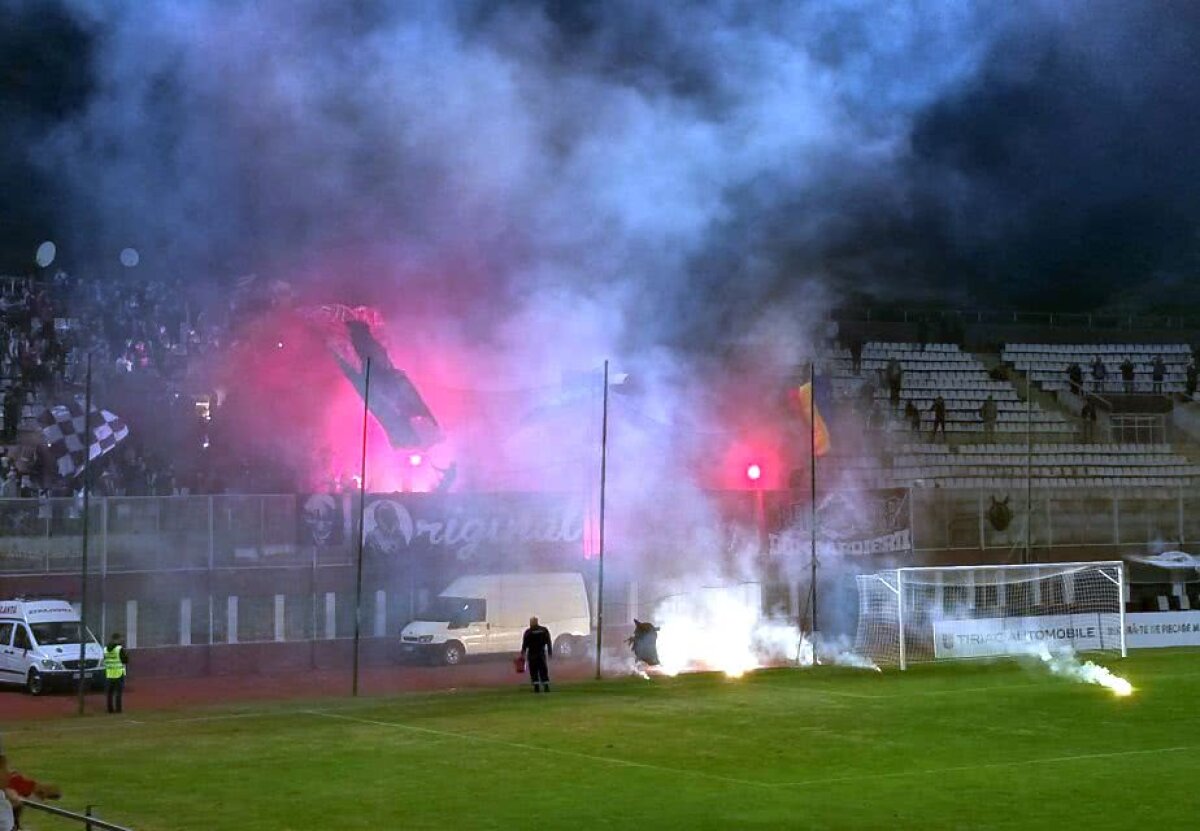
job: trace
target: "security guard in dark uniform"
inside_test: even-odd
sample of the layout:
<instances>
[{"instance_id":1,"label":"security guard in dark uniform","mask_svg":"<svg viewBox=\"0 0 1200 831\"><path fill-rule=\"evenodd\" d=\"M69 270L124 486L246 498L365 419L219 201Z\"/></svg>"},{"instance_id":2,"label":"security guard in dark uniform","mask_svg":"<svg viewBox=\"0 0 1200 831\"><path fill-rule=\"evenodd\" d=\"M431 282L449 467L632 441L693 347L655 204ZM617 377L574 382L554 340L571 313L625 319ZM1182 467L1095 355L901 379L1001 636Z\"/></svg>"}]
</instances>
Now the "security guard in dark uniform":
<instances>
[{"instance_id":1,"label":"security guard in dark uniform","mask_svg":"<svg viewBox=\"0 0 1200 831\"><path fill-rule=\"evenodd\" d=\"M121 633L113 633L104 651L104 662L106 685L107 713L122 713L123 694L128 660L128 653L122 643Z\"/></svg>"},{"instance_id":2,"label":"security guard in dark uniform","mask_svg":"<svg viewBox=\"0 0 1200 831\"><path fill-rule=\"evenodd\" d=\"M529 673L534 693L550 691L548 672L548 661L553 652L551 635L547 628L539 625L538 617L531 617L528 629L524 631L521 652L526 658Z\"/></svg>"}]
</instances>

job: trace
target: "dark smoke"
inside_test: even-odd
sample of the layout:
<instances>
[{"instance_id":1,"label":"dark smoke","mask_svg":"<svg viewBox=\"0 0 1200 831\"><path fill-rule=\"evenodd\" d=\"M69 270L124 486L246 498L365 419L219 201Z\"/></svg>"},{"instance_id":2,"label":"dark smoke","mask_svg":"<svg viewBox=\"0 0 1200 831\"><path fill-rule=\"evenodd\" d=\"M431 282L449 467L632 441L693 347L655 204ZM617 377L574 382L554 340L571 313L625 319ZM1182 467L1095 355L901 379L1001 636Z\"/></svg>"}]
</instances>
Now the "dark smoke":
<instances>
[{"instance_id":1,"label":"dark smoke","mask_svg":"<svg viewBox=\"0 0 1200 831\"><path fill-rule=\"evenodd\" d=\"M1200 10L1187 3L880 4L847 2L648 3L547 1L542 3L382 4L346 3L8 3L3 14L3 77L6 270L22 268L39 239L52 236L77 266L103 270L125 243L140 248L146 268L210 280L251 272L345 284L362 296L401 284L462 319L494 325L493 312L555 291L623 309L625 343L691 343L734 336L778 304L811 304L811 282L886 298L1081 308L1173 298L1197 264L1197 219Z\"/></svg>"}]
</instances>

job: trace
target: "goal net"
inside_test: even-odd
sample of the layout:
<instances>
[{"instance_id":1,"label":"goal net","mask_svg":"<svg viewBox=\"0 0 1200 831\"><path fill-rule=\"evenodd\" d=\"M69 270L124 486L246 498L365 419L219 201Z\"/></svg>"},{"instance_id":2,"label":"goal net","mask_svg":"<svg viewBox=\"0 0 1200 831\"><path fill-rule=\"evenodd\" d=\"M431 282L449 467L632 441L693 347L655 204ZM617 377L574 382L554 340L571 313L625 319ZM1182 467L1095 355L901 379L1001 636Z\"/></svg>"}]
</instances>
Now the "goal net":
<instances>
[{"instance_id":1,"label":"goal net","mask_svg":"<svg viewBox=\"0 0 1200 831\"><path fill-rule=\"evenodd\" d=\"M1027 565L902 568L857 576L860 606L855 650L882 665L905 667L910 663L1029 654L1069 647L1078 651L1118 651L1125 656L1125 574L1122 562L1092 562Z\"/></svg>"}]
</instances>

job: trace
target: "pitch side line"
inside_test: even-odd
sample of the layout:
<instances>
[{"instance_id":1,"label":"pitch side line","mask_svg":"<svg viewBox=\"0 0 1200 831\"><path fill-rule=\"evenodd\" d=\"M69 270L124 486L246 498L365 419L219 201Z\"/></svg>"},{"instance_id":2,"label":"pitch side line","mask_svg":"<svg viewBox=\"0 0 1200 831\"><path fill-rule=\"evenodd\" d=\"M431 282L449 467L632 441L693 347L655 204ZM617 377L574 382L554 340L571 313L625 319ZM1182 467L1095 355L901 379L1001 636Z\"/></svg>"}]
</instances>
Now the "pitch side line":
<instances>
[{"instance_id":1,"label":"pitch side line","mask_svg":"<svg viewBox=\"0 0 1200 831\"><path fill-rule=\"evenodd\" d=\"M776 786L764 782L727 777L688 769L674 768L604 756L589 754L471 734L440 730L401 723L368 719L311 709L309 714L337 720L387 727L439 737L479 742L516 749L585 760L619 766L701 778L731 784L764 788L771 788Z\"/></svg>"},{"instance_id":2,"label":"pitch side line","mask_svg":"<svg viewBox=\"0 0 1200 831\"><path fill-rule=\"evenodd\" d=\"M26 723L40 725L0 729L0 733L7 735L24 734L69 733L99 730L116 730L150 726L212 722L250 718L280 717L312 714L311 706L300 706L288 708L266 706L261 709L224 714L170 718L145 718L144 720L106 717L102 714L88 714L98 720L94 723L77 725L67 717L31 721ZM343 709L351 710L378 706L389 699L365 698L346 702Z\"/></svg>"},{"instance_id":3,"label":"pitch side line","mask_svg":"<svg viewBox=\"0 0 1200 831\"><path fill-rule=\"evenodd\" d=\"M772 788L802 787L816 785L863 782L883 779L933 775L1031 765L1067 763L1077 761L1196 751L1200 746L1179 746L1173 747L1054 757L931 769L923 769L875 774L817 779L771 784Z\"/></svg>"}]
</instances>

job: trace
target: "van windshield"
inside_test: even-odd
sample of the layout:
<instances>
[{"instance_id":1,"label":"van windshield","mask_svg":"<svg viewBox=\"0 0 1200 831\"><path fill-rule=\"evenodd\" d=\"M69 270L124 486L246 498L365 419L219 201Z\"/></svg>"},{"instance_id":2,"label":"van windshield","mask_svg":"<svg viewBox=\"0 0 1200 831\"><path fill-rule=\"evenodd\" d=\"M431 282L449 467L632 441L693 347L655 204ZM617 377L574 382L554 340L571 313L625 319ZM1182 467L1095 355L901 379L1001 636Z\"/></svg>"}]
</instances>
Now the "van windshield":
<instances>
[{"instance_id":1,"label":"van windshield","mask_svg":"<svg viewBox=\"0 0 1200 831\"><path fill-rule=\"evenodd\" d=\"M34 638L38 645L45 646L69 644L79 644L80 622L62 621L53 622L35 623L30 626ZM89 643L97 642L93 634L89 631Z\"/></svg>"},{"instance_id":2,"label":"van windshield","mask_svg":"<svg viewBox=\"0 0 1200 831\"><path fill-rule=\"evenodd\" d=\"M429 605L417 615L416 620L435 622L444 622L459 625L463 625L473 622L481 622L486 619L485 608L485 601L481 599L444 596L439 596L432 599Z\"/></svg>"}]
</instances>

